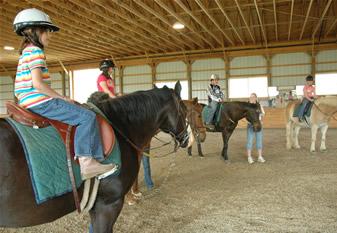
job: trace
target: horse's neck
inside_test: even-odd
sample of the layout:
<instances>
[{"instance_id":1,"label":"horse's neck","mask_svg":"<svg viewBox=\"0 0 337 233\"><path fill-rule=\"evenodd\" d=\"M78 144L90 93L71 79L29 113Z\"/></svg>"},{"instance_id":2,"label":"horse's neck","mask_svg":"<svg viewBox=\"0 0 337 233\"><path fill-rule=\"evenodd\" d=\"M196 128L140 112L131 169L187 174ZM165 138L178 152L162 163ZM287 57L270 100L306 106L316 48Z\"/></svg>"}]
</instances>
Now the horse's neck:
<instances>
[{"instance_id":1,"label":"horse's neck","mask_svg":"<svg viewBox=\"0 0 337 233\"><path fill-rule=\"evenodd\" d=\"M323 97L317 101L316 106L320 112L321 111L324 114L328 116L330 116L336 113L337 111L337 97L333 96L334 97L330 96L332 97Z\"/></svg>"}]
</instances>

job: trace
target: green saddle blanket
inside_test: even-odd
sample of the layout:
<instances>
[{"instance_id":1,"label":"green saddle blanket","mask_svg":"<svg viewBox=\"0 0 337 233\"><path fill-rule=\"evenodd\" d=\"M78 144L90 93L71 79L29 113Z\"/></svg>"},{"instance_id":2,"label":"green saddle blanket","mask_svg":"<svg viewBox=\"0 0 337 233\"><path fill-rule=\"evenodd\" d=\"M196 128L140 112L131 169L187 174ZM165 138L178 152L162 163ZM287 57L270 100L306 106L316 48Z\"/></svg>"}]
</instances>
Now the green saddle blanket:
<instances>
[{"instance_id":1,"label":"green saddle blanket","mask_svg":"<svg viewBox=\"0 0 337 233\"><path fill-rule=\"evenodd\" d=\"M72 191L72 187L67 164L66 149L64 144L59 134L55 128L51 126L45 128L35 129L21 124L10 118L6 118L7 122L13 127L19 137L24 150L34 191L35 197L37 204L40 204L48 200ZM117 138L116 139L114 147L110 155L105 159L104 164L112 163L117 164L120 169L121 165L121 154ZM79 165L73 161L72 165L77 188L81 186L82 182ZM113 174L114 176L118 175L120 171L118 171Z\"/></svg>"},{"instance_id":2,"label":"green saddle blanket","mask_svg":"<svg viewBox=\"0 0 337 233\"><path fill-rule=\"evenodd\" d=\"M221 113L220 115L222 108L223 110L223 104L218 104L216 112L214 114L213 118L212 123L217 126L218 125L219 125L221 118ZM204 107L202 113L202 118L204 123L205 123L205 119L207 119L210 111L210 107L208 105Z\"/></svg>"}]
</instances>

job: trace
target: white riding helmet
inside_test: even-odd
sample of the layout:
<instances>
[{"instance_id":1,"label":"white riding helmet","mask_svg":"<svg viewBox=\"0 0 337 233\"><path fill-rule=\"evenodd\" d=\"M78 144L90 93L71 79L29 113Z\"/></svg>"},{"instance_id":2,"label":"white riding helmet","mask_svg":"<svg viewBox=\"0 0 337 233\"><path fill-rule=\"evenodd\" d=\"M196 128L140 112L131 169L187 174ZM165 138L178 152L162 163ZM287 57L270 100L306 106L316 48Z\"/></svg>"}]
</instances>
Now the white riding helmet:
<instances>
[{"instance_id":1,"label":"white riding helmet","mask_svg":"<svg viewBox=\"0 0 337 233\"><path fill-rule=\"evenodd\" d=\"M210 80L219 80L219 76L216 74L212 74Z\"/></svg>"},{"instance_id":2,"label":"white riding helmet","mask_svg":"<svg viewBox=\"0 0 337 233\"><path fill-rule=\"evenodd\" d=\"M17 14L14 20L13 24L14 30L19 36L23 36L22 32L26 27L31 26L43 26L48 28L52 31L59 31L59 27L58 27L52 23L52 22L47 14L39 10L34 8L29 8L31 9L27 9L23 10Z\"/></svg>"}]
</instances>

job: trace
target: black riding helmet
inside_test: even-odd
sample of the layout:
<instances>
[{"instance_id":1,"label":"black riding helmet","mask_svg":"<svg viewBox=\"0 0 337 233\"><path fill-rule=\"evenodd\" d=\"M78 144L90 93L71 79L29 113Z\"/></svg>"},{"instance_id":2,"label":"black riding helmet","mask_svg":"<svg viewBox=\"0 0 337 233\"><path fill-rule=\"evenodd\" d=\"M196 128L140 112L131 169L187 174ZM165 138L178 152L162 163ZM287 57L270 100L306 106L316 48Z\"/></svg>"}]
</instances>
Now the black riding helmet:
<instances>
[{"instance_id":1,"label":"black riding helmet","mask_svg":"<svg viewBox=\"0 0 337 233\"><path fill-rule=\"evenodd\" d=\"M312 75L308 75L306 78L306 81L314 81L314 79Z\"/></svg>"},{"instance_id":2,"label":"black riding helmet","mask_svg":"<svg viewBox=\"0 0 337 233\"><path fill-rule=\"evenodd\" d=\"M108 59L105 59L101 61L99 65L99 69L102 71L103 69L111 67L114 68L115 66L112 60Z\"/></svg>"}]
</instances>

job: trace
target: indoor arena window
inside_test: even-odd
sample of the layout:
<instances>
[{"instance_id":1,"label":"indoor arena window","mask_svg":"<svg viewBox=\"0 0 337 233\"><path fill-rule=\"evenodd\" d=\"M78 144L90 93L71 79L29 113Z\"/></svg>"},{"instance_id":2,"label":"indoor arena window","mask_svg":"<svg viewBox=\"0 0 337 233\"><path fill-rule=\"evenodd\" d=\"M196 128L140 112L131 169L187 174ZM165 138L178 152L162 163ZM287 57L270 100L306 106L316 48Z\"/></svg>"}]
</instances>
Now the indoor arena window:
<instances>
[{"instance_id":1,"label":"indoor arena window","mask_svg":"<svg viewBox=\"0 0 337 233\"><path fill-rule=\"evenodd\" d=\"M337 73L323 73L319 74L316 74L315 77L316 94L319 95L336 95L337 93Z\"/></svg>"},{"instance_id":2,"label":"indoor arena window","mask_svg":"<svg viewBox=\"0 0 337 233\"><path fill-rule=\"evenodd\" d=\"M188 81L181 81L180 79L181 88L182 86L181 94L181 98L185 100L189 99L188 98ZM166 82L168 81L163 82L159 82L161 81L155 83L158 88L160 88L164 86L165 85L169 88L175 89L174 88L176 83L176 81L172 81Z\"/></svg>"},{"instance_id":3,"label":"indoor arena window","mask_svg":"<svg viewBox=\"0 0 337 233\"><path fill-rule=\"evenodd\" d=\"M247 98L249 97L251 93L256 93L258 97L268 97L268 81L267 77L249 77L245 78L230 78L229 81L229 98Z\"/></svg>"}]
</instances>

